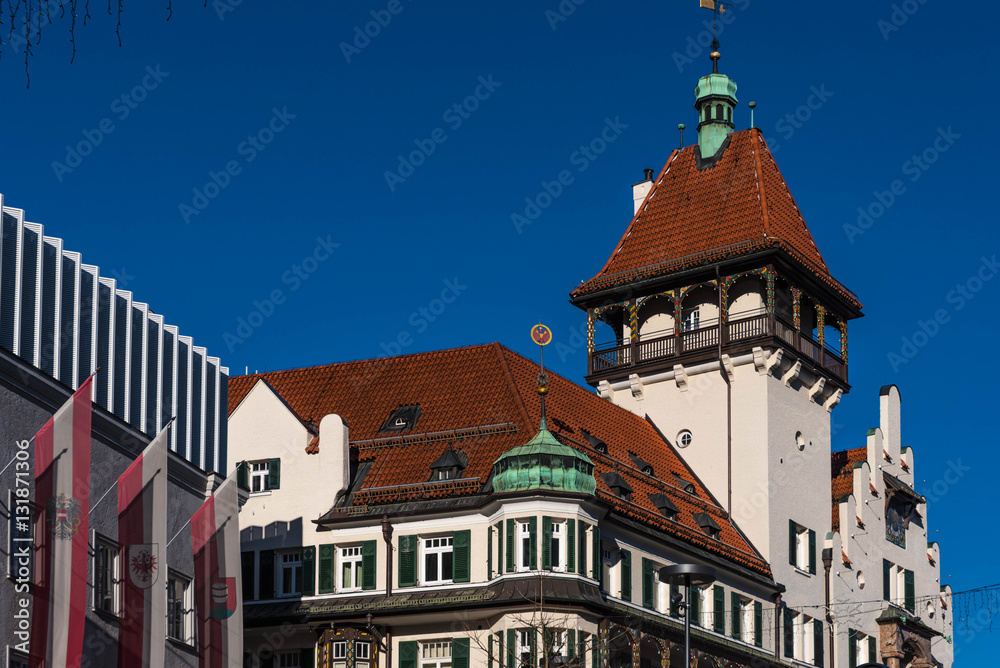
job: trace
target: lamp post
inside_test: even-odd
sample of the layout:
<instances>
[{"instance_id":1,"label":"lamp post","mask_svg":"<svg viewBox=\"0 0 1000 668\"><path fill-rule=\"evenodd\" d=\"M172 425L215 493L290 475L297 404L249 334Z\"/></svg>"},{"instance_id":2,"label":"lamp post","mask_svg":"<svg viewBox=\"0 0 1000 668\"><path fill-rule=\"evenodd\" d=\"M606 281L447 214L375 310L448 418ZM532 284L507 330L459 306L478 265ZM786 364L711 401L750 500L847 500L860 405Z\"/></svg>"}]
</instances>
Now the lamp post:
<instances>
[{"instance_id":1,"label":"lamp post","mask_svg":"<svg viewBox=\"0 0 1000 668\"><path fill-rule=\"evenodd\" d=\"M690 664L690 630L691 622L690 615L691 585L706 585L715 582L717 578L716 570L710 567L694 564L676 564L676 565L664 567L659 570L658 577L660 581L684 586L684 592L685 656L685 663Z\"/></svg>"}]
</instances>

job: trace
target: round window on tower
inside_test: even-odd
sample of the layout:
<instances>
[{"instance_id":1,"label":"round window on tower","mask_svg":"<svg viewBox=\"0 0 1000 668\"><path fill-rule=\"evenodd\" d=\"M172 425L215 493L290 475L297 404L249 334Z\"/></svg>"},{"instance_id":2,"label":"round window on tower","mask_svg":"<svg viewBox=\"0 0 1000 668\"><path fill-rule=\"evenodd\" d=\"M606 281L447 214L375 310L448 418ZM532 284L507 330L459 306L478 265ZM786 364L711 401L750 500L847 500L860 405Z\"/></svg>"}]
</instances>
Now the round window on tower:
<instances>
[{"instance_id":1,"label":"round window on tower","mask_svg":"<svg viewBox=\"0 0 1000 668\"><path fill-rule=\"evenodd\" d=\"M676 441L678 446L682 448L688 447L691 443L693 438L692 433L688 430L683 430L678 433Z\"/></svg>"},{"instance_id":2,"label":"round window on tower","mask_svg":"<svg viewBox=\"0 0 1000 668\"><path fill-rule=\"evenodd\" d=\"M795 442L797 447L800 451L804 450L805 446L805 440L801 432L797 432L795 436Z\"/></svg>"}]
</instances>

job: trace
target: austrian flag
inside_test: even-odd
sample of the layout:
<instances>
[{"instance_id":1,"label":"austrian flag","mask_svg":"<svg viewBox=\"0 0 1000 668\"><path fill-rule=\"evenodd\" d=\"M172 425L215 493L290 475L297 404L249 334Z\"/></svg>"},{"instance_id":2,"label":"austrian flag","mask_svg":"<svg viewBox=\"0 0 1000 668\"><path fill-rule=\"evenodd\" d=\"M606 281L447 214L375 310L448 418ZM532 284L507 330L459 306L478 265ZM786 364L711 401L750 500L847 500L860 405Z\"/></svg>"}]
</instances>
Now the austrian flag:
<instances>
[{"instance_id":1,"label":"austrian flag","mask_svg":"<svg viewBox=\"0 0 1000 668\"><path fill-rule=\"evenodd\" d=\"M123 607L120 628L118 666L161 666L164 661L164 651L166 595L164 562L166 545L168 436L166 427L159 434L118 479L118 507L119 541L122 546L123 582Z\"/></svg>"},{"instance_id":2,"label":"austrian flag","mask_svg":"<svg viewBox=\"0 0 1000 668\"><path fill-rule=\"evenodd\" d=\"M92 377L86 380L72 397L42 428L35 436L35 497L37 506L33 606L29 665L33 668L80 666L87 605L90 466L92 403Z\"/></svg>"},{"instance_id":3,"label":"austrian flag","mask_svg":"<svg viewBox=\"0 0 1000 668\"><path fill-rule=\"evenodd\" d=\"M199 664L201 668L239 668L243 665L242 648L242 615L241 568L238 517L238 492L235 475L230 475L217 490L191 517L192 545L194 556L196 605L197 612Z\"/></svg>"}]
</instances>

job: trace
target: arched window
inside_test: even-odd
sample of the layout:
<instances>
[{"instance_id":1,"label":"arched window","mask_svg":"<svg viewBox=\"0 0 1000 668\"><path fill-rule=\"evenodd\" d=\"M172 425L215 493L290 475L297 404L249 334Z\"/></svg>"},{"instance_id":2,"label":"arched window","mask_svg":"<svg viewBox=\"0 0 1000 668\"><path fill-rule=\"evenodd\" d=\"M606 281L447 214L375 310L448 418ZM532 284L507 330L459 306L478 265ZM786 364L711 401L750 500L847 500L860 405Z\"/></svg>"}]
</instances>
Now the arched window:
<instances>
[{"instance_id":1,"label":"arched window","mask_svg":"<svg viewBox=\"0 0 1000 668\"><path fill-rule=\"evenodd\" d=\"M721 103L716 105L716 119L719 120L723 120L723 106Z\"/></svg>"},{"instance_id":2,"label":"arched window","mask_svg":"<svg viewBox=\"0 0 1000 668\"><path fill-rule=\"evenodd\" d=\"M726 111L727 121L732 121L732 108L727 106Z\"/></svg>"}]
</instances>

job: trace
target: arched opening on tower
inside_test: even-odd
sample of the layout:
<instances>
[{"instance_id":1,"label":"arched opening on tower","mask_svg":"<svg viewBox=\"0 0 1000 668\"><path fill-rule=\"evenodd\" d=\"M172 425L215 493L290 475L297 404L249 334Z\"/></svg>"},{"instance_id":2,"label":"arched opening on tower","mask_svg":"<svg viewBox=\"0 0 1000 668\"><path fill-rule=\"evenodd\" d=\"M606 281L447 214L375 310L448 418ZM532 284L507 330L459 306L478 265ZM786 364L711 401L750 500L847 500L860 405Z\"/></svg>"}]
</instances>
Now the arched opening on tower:
<instances>
[{"instance_id":1,"label":"arched opening on tower","mask_svg":"<svg viewBox=\"0 0 1000 668\"><path fill-rule=\"evenodd\" d=\"M608 664L609 668L632 668L632 647L633 641L631 633L622 627L612 627L608 644Z\"/></svg>"},{"instance_id":2,"label":"arched opening on tower","mask_svg":"<svg viewBox=\"0 0 1000 668\"><path fill-rule=\"evenodd\" d=\"M755 317L766 313L766 289L763 282L759 276L745 276L738 279L728 292L728 320L732 321Z\"/></svg>"},{"instance_id":3,"label":"arched opening on tower","mask_svg":"<svg viewBox=\"0 0 1000 668\"><path fill-rule=\"evenodd\" d=\"M640 661L639 668L661 668L662 664L660 644L651 637L647 636L640 641Z\"/></svg>"},{"instance_id":4,"label":"arched opening on tower","mask_svg":"<svg viewBox=\"0 0 1000 668\"><path fill-rule=\"evenodd\" d=\"M594 326L594 339L595 349L599 350L622 345L628 340L629 334L627 330L627 312L621 305L614 305L609 307L596 316Z\"/></svg>"},{"instance_id":5,"label":"arched opening on tower","mask_svg":"<svg viewBox=\"0 0 1000 668\"><path fill-rule=\"evenodd\" d=\"M675 331L675 322L674 303L672 299L665 295L657 295L647 298L640 308L638 314L639 337L640 341L644 341L673 335Z\"/></svg>"}]
</instances>

